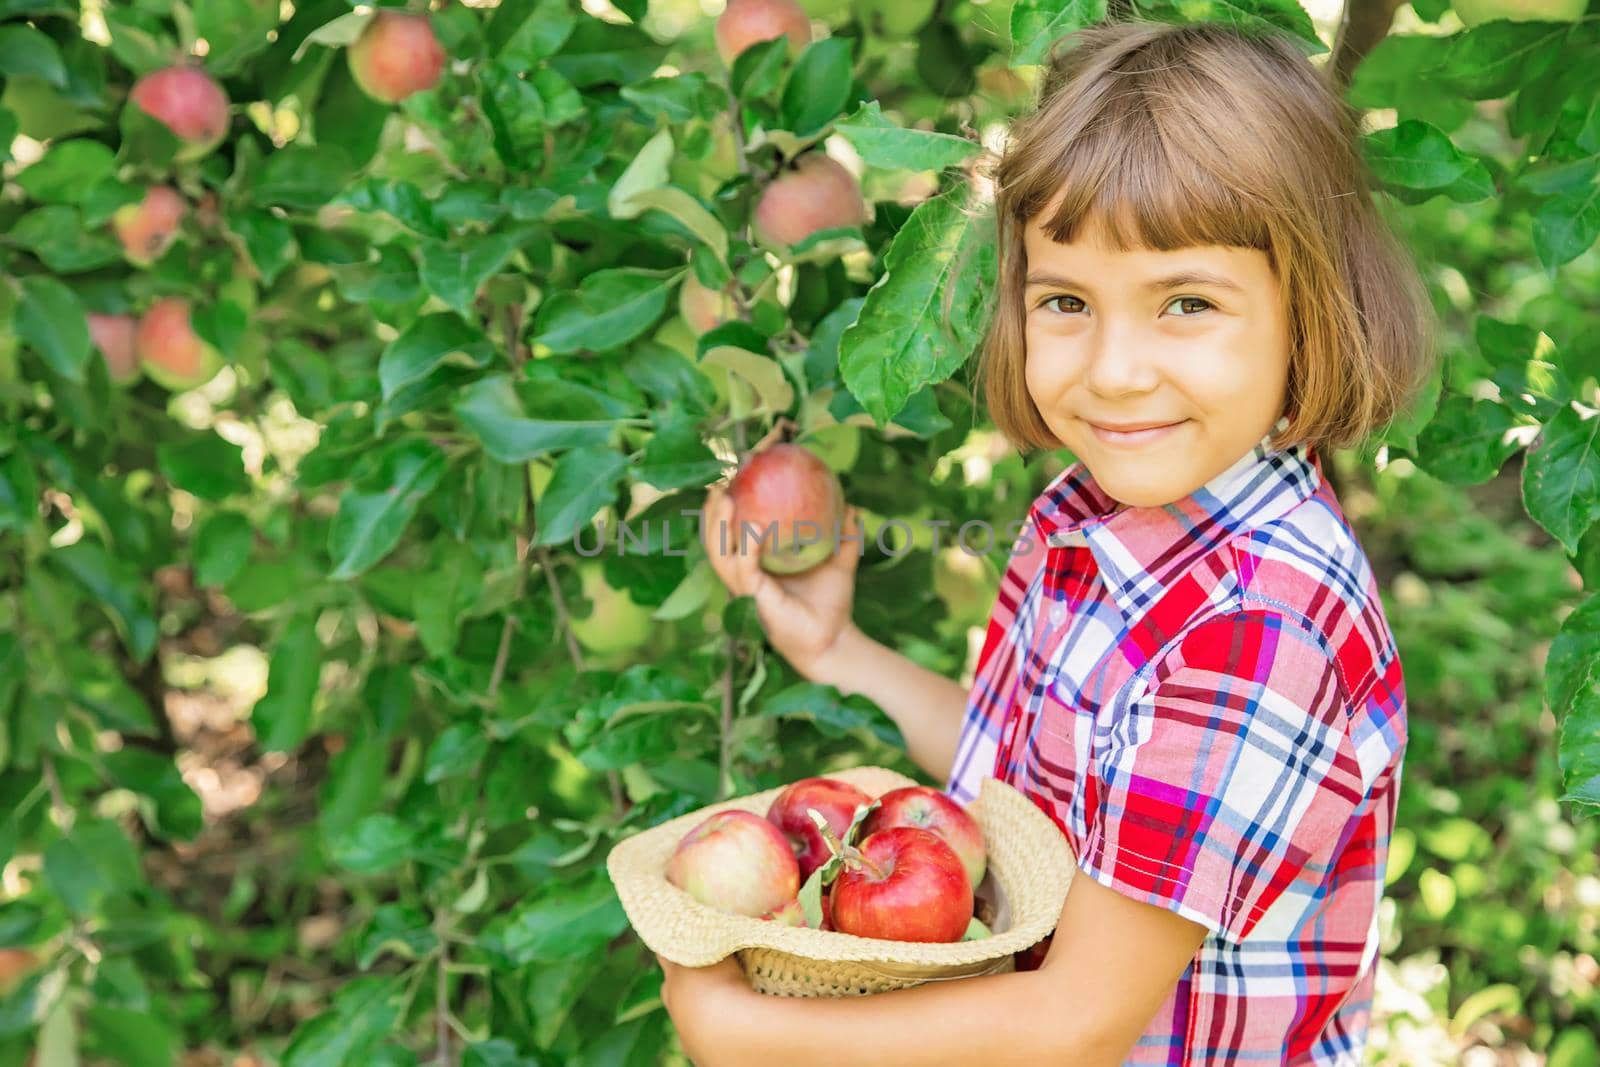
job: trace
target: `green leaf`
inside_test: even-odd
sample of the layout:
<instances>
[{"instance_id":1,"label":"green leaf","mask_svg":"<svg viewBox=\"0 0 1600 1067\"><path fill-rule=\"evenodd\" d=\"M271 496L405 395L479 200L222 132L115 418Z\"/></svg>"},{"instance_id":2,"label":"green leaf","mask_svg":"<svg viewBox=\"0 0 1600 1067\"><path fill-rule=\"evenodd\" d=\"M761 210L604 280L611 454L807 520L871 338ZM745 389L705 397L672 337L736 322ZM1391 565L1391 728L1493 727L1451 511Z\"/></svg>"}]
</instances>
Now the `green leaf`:
<instances>
[{"instance_id":1,"label":"green leaf","mask_svg":"<svg viewBox=\"0 0 1600 1067\"><path fill-rule=\"evenodd\" d=\"M683 124L695 118L708 119L725 106L707 76L697 70L669 76L653 78L636 85L624 86L619 94L650 117L659 116L669 124Z\"/></svg>"},{"instance_id":2,"label":"green leaf","mask_svg":"<svg viewBox=\"0 0 1600 1067\"><path fill-rule=\"evenodd\" d=\"M601 444L609 438L613 425L612 420L552 420L528 418L509 377L496 375L482 379L466 388L453 410L471 432L476 436L491 457L506 464L524 462L561 449Z\"/></svg>"},{"instance_id":3,"label":"green leaf","mask_svg":"<svg viewBox=\"0 0 1600 1067\"><path fill-rule=\"evenodd\" d=\"M883 114L879 101L871 100L863 103L852 115L836 123L836 129L854 148L867 165L880 169L939 170L961 164L981 150L982 145L969 139L948 134L900 127Z\"/></svg>"},{"instance_id":4,"label":"green leaf","mask_svg":"<svg viewBox=\"0 0 1600 1067\"><path fill-rule=\"evenodd\" d=\"M1578 686L1573 700L1562 721L1558 757L1566 792L1560 799L1590 808L1600 808L1600 659L1591 665L1583 684Z\"/></svg>"},{"instance_id":5,"label":"green leaf","mask_svg":"<svg viewBox=\"0 0 1600 1067\"><path fill-rule=\"evenodd\" d=\"M60 282L47 276L34 275L22 279L21 300L16 309L15 326L18 337L34 349L54 372L72 382L83 383L84 369L91 351L86 312L74 293Z\"/></svg>"},{"instance_id":6,"label":"green leaf","mask_svg":"<svg viewBox=\"0 0 1600 1067\"><path fill-rule=\"evenodd\" d=\"M205 500L219 501L231 496L248 492L251 484L245 469L242 449L214 433L205 432L195 434L177 442L166 442L157 447L157 462L160 470L174 486Z\"/></svg>"},{"instance_id":7,"label":"green leaf","mask_svg":"<svg viewBox=\"0 0 1600 1067\"><path fill-rule=\"evenodd\" d=\"M1066 33L1105 21L1107 10L1106 0L1019 0L1011 9L1011 38L1013 43L1012 66L1033 65L1043 61L1053 43Z\"/></svg>"},{"instance_id":8,"label":"green leaf","mask_svg":"<svg viewBox=\"0 0 1600 1067\"><path fill-rule=\"evenodd\" d=\"M449 363L481 368L493 358L493 347L481 331L454 314L436 313L417 319L384 350L379 362L379 378L384 398L389 400L401 387L425 377L439 366Z\"/></svg>"},{"instance_id":9,"label":"green leaf","mask_svg":"<svg viewBox=\"0 0 1600 1067\"><path fill-rule=\"evenodd\" d=\"M1547 703L1559 718L1569 710L1585 677L1593 666L1600 664L1600 596L1590 596L1576 607L1563 621L1560 630L1553 640L1546 657L1544 683Z\"/></svg>"},{"instance_id":10,"label":"green leaf","mask_svg":"<svg viewBox=\"0 0 1600 1067\"><path fill-rule=\"evenodd\" d=\"M627 919L609 881L603 878L593 878L581 883L549 886L512 912L496 940L500 951L519 965L531 962L554 962L579 958L598 951L627 927Z\"/></svg>"},{"instance_id":11,"label":"green leaf","mask_svg":"<svg viewBox=\"0 0 1600 1067\"><path fill-rule=\"evenodd\" d=\"M1425 122L1407 119L1393 127L1368 134L1362 140L1363 151L1376 176L1386 185L1421 190L1443 189L1467 174L1475 161L1457 148L1446 134Z\"/></svg>"},{"instance_id":12,"label":"green leaf","mask_svg":"<svg viewBox=\"0 0 1600 1067\"><path fill-rule=\"evenodd\" d=\"M1448 49L1440 66L1429 72L1429 77L1442 86L1472 100L1482 100L1503 97L1523 85L1535 83L1556 59L1569 32L1569 26L1545 22L1495 20L1450 37Z\"/></svg>"},{"instance_id":13,"label":"green leaf","mask_svg":"<svg viewBox=\"0 0 1600 1067\"><path fill-rule=\"evenodd\" d=\"M21 23L0 24L0 75L10 78L26 75L36 76L57 88L66 88L68 83L67 71L60 51L54 39L34 27Z\"/></svg>"},{"instance_id":14,"label":"green leaf","mask_svg":"<svg viewBox=\"0 0 1600 1067\"><path fill-rule=\"evenodd\" d=\"M323 658L323 647L315 631L314 618L303 614L291 620L279 635L272 649L267 691L255 704L251 716L258 742L265 751L292 752L309 733Z\"/></svg>"},{"instance_id":15,"label":"green leaf","mask_svg":"<svg viewBox=\"0 0 1600 1067\"><path fill-rule=\"evenodd\" d=\"M798 898L807 926L811 929L820 929L823 918L821 907L821 893L824 870L819 865L807 878L798 892Z\"/></svg>"},{"instance_id":16,"label":"green leaf","mask_svg":"<svg viewBox=\"0 0 1600 1067\"><path fill-rule=\"evenodd\" d=\"M111 778L120 786L150 798L156 809L156 826L162 836L191 840L198 835L203 826L201 800L184 780L173 760L144 748L126 747L104 755L105 766Z\"/></svg>"},{"instance_id":17,"label":"green leaf","mask_svg":"<svg viewBox=\"0 0 1600 1067\"><path fill-rule=\"evenodd\" d=\"M370 11L344 13L322 25L307 35L299 45L293 55L292 62L298 63L313 44L336 49L346 48L358 40L375 15Z\"/></svg>"},{"instance_id":18,"label":"green leaf","mask_svg":"<svg viewBox=\"0 0 1600 1067\"><path fill-rule=\"evenodd\" d=\"M292 144L271 153L255 175L252 196L260 206L280 206L292 209L312 211L325 205L348 183L353 167L349 155L335 145L310 146L301 144Z\"/></svg>"},{"instance_id":19,"label":"green leaf","mask_svg":"<svg viewBox=\"0 0 1600 1067\"><path fill-rule=\"evenodd\" d=\"M375 1063L377 1046L396 1031L402 1007L401 991L404 979L401 974L355 978L337 992L332 1010L298 1027L282 1059L283 1067L347 1067L352 1064Z\"/></svg>"},{"instance_id":20,"label":"green leaf","mask_svg":"<svg viewBox=\"0 0 1600 1067\"><path fill-rule=\"evenodd\" d=\"M54 564L69 575L104 607L117 626L122 641L136 661L143 663L154 650L158 636L157 622L147 599L144 585L134 567L120 560L114 560L99 542L81 540L74 544L56 549L48 557Z\"/></svg>"},{"instance_id":21,"label":"green leaf","mask_svg":"<svg viewBox=\"0 0 1600 1067\"><path fill-rule=\"evenodd\" d=\"M453 724L440 733L429 750L425 762L424 782L431 785L447 779L472 774L481 763L488 750L488 738L479 723L459 722Z\"/></svg>"},{"instance_id":22,"label":"green leaf","mask_svg":"<svg viewBox=\"0 0 1600 1067\"><path fill-rule=\"evenodd\" d=\"M607 196L607 210L613 219L629 219L637 216L643 209L632 205L631 200L636 194L668 184L668 166L674 155L674 143L671 128L663 128L650 138L640 149L612 186Z\"/></svg>"},{"instance_id":23,"label":"green leaf","mask_svg":"<svg viewBox=\"0 0 1600 1067\"><path fill-rule=\"evenodd\" d=\"M729 253L729 238L723 224L693 196L681 189L669 185L634 193L627 201L628 208L636 213L645 209L658 210L680 223L693 236L708 247L724 263Z\"/></svg>"},{"instance_id":24,"label":"green leaf","mask_svg":"<svg viewBox=\"0 0 1600 1067\"><path fill-rule=\"evenodd\" d=\"M801 683L785 689L762 703L759 714L768 717L811 720L823 735L836 738L847 736L855 731L865 730L884 743L892 746L903 747L903 739L897 726L879 709L867 699L858 695L842 697L834 687L811 683Z\"/></svg>"},{"instance_id":25,"label":"green leaf","mask_svg":"<svg viewBox=\"0 0 1600 1067\"><path fill-rule=\"evenodd\" d=\"M715 480L723 472L723 464L701 439L698 421L677 409L663 418L645 449L638 471L639 478L653 487L664 491L689 486L704 486Z\"/></svg>"},{"instance_id":26,"label":"green leaf","mask_svg":"<svg viewBox=\"0 0 1600 1067\"><path fill-rule=\"evenodd\" d=\"M74 671L73 701L90 713L102 727L127 735L156 736L157 732L154 719L142 696L117 674L100 666L100 671ZM4 657L0 657L0 666L4 666Z\"/></svg>"},{"instance_id":27,"label":"green leaf","mask_svg":"<svg viewBox=\"0 0 1600 1067\"><path fill-rule=\"evenodd\" d=\"M329 553L335 563L329 577L336 579L351 578L367 570L392 551L421 503L438 484L444 473L446 462L444 454L429 444L413 440L397 446L385 457L382 487L374 491L364 491L353 486L341 495L339 509L329 528Z\"/></svg>"},{"instance_id":28,"label":"green leaf","mask_svg":"<svg viewBox=\"0 0 1600 1067\"><path fill-rule=\"evenodd\" d=\"M715 345L704 353L701 359L702 366L719 366L735 374L753 390L756 403L753 408L738 412L742 416L757 412L783 413L794 403L794 391L781 366L772 358L729 345Z\"/></svg>"},{"instance_id":29,"label":"green leaf","mask_svg":"<svg viewBox=\"0 0 1600 1067\"><path fill-rule=\"evenodd\" d=\"M1543 428L1538 439L1529 450L1523 469L1523 502L1530 516L1563 544L1569 553L1575 552L1584 533L1600 516L1600 418L1584 418L1569 404L1561 407Z\"/></svg>"},{"instance_id":30,"label":"green leaf","mask_svg":"<svg viewBox=\"0 0 1600 1067\"><path fill-rule=\"evenodd\" d=\"M414 583L413 614L424 650L437 657L449 656L454 650L466 611L474 603L482 588L483 568L471 551L451 541L439 545L431 565L417 576Z\"/></svg>"},{"instance_id":31,"label":"green leaf","mask_svg":"<svg viewBox=\"0 0 1600 1067\"><path fill-rule=\"evenodd\" d=\"M821 130L846 107L852 96L852 57L849 38L827 37L809 44L795 63L783 91L780 106L780 126L800 137L807 137Z\"/></svg>"},{"instance_id":32,"label":"green leaf","mask_svg":"<svg viewBox=\"0 0 1600 1067\"><path fill-rule=\"evenodd\" d=\"M454 246L441 242L426 242L421 246L420 277L425 288L463 316L470 317L476 313L474 306L479 291L492 276L499 272L521 243L522 235L502 233L470 238L461 245Z\"/></svg>"},{"instance_id":33,"label":"green leaf","mask_svg":"<svg viewBox=\"0 0 1600 1067\"><path fill-rule=\"evenodd\" d=\"M34 253L53 271L62 274L72 274L120 262L123 253L115 238L106 232L93 232L87 228L78 209L64 205L55 205L40 208L21 217L13 224L9 236L13 243Z\"/></svg>"},{"instance_id":34,"label":"green leaf","mask_svg":"<svg viewBox=\"0 0 1600 1067\"><path fill-rule=\"evenodd\" d=\"M486 34L491 54L527 69L557 53L573 32L577 20L569 0L505 0L496 11Z\"/></svg>"},{"instance_id":35,"label":"green leaf","mask_svg":"<svg viewBox=\"0 0 1600 1067\"><path fill-rule=\"evenodd\" d=\"M267 35L278 26L279 6L277 0L205 0L193 6L196 33L208 42L206 65L215 75L224 76L237 71L245 59L267 48L272 42Z\"/></svg>"},{"instance_id":36,"label":"green leaf","mask_svg":"<svg viewBox=\"0 0 1600 1067\"><path fill-rule=\"evenodd\" d=\"M331 850L334 861L349 870L363 874L375 874L391 869L415 857L419 848L415 832L408 824L388 813L377 813L363 818L348 831L334 839Z\"/></svg>"},{"instance_id":37,"label":"green leaf","mask_svg":"<svg viewBox=\"0 0 1600 1067\"><path fill-rule=\"evenodd\" d=\"M608 448L591 447L571 450L557 462L552 477L536 505L537 544L550 545L571 539L580 528L586 526L600 507L614 499L628 466L628 458Z\"/></svg>"},{"instance_id":38,"label":"green leaf","mask_svg":"<svg viewBox=\"0 0 1600 1067\"><path fill-rule=\"evenodd\" d=\"M392 955L405 960L416 960L434 949L438 943L437 935L421 910L411 904L385 904L376 909L363 936L357 963L362 970L367 970L383 955Z\"/></svg>"},{"instance_id":39,"label":"green leaf","mask_svg":"<svg viewBox=\"0 0 1600 1067\"><path fill-rule=\"evenodd\" d=\"M960 941L973 941L986 939L992 936L992 932L979 918L973 917Z\"/></svg>"},{"instance_id":40,"label":"green leaf","mask_svg":"<svg viewBox=\"0 0 1600 1067\"><path fill-rule=\"evenodd\" d=\"M992 214L975 219L962 210L964 187L919 205L895 237L885 256L885 273L868 293L858 319L841 337L840 370L846 386L880 425L887 424L923 386L948 379L978 347L996 271ZM951 298L949 315L944 310L946 294Z\"/></svg>"},{"instance_id":41,"label":"green leaf","mask_svg":"<svg viewBox=\"0 0 1600 1067\"><path fill-rule=\"evenodd\" d=\"M285 220L265 210L248 209L230 213L227 219L228 228L242 240L252 263L260 274L263 285L271 285L286 267L294 262L298 251L292 228Z\"/></svg>"},{"instance_id":42,"label":"green leaf","mask_svg":"<svg viewBox=\"0 0 1600 1067\"><path fill-rule=\"evenodd\" d=\"M196 582L202 586L221 586L232 580L248 562L254 542L254 532L251 524L246 517L236 512L218 511L207 515L201 522L196 533L193 548L193 560Z\"/></svg>"},{"instance_id":43,"label":"green leaf","mask_svg":"<svg viewBox=\"0 0 1600 1067\"><path fill-rule=\"evenodd\" d=\"M111 176L115 167L115 159L111 150L97 141L79 139L55 143L39 161L21 171L16 177L17 184L32 198L47 203L77 203L100 181Z\"/></svg>"},{"instance_id":44,"label":"green leaf","mask_svg":"<svg viewBox=\"0 0 1600 1067\"><path fill-rule=\"evenodd\" d=\"M86 1028L101 1049L116 1049L119 1062L129 1067L174 1067L177 1061L176 1047L179 1038L169 1023L146 1012L100 1003L91 1003L86 1008Z\"/></svg>"},{"instance_id":45,"label":"green leaf","mask_svg":"<svg viewBox=\"0 0 1600 1067\"><path fill-rule=\"evenodd\" d=\"M537 314L535 341L556 353L587 351L603 352L621 347L651 328L667 308L670 278L677 272L633 268L616 268L597 271L584 278L577 290L554 290Z\"/></svg>"},{"instance_id":46,"label":"green leaf","mask_svg":"<svg viewBox=\"0 0 1600 1067\"><path fill-rule=\"evenodd\" d=\"M1441 398L1434 417L1417 436L1416 459L1423 468L1440 479L1459 485L1479 484L1492 478L1519 447L1515 440L1506 440L1506 433L1519 424L1512 412L1502 404L1453 393Z\"/></svg>"},{"instance_id":47,"label":"green leaf","mask_svg":"<svg viewBox=\"0 0 1600 1067\"><path fill-rule=\"evenodd\" d=\"M1534 209L1533 244L1541 263L1551 271L1585 253L1600 237L1600 182L1555 195L1541 201Z\"/></svg>"}]
</instances>

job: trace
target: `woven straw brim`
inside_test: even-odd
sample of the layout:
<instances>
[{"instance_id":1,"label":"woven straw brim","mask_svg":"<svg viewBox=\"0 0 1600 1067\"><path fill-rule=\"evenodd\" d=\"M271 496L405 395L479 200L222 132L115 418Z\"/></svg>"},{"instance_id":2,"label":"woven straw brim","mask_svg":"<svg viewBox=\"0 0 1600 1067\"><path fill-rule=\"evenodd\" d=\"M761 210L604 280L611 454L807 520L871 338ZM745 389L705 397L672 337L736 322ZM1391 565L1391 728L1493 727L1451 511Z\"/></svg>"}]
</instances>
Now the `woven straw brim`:
<instances>
[{"instance_id":1,"label":"woven straw brim","mask_svg":"<svg viewBox=\"0 0 1600 1067\"><path fill-rule=\"evenodd\" d=\"M703 905L665 879L665 866L683 835L715 812L739 808L764 816L779 788L707 806L642 832L613 846L606 866L630 922L645 944L660 956L684 966L707 966L738 952L756 988L793 995L833 995L877 991L946 978L957 978L1009 969L1013 954L1034 945L1055 927L1076 865L1065 837L1045 813L1015 789L993 778L983 780L979 796L969 809L982 830L988 853L988 871L978 895L988 897L998 909L993 937L977 941L935 944L884 940L791 926L722 912ZM916 782L902 774L880 767L862 767L827 775L856 785L872 796Z\"/></svg>"}]
</instances>

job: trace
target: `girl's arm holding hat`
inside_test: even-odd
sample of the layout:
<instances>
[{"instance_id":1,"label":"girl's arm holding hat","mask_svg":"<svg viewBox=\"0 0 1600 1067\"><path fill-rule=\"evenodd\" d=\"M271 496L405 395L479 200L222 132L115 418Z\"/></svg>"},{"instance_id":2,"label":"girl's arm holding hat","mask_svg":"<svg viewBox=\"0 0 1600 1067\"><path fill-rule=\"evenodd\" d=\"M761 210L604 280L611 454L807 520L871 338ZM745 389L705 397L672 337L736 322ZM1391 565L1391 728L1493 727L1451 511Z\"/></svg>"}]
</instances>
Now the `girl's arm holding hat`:
<instances>
[{"instance_id":1,"label":"girl's arm holding hat","mask_svg":"<svg viewBox=\"0 0 1600 1067\"><path fill-rule=\"evenodd\" d=\"M1085 876L1073 880L1047 956L1038 970L926 984L905 990L860 997L792 998L759 994L749 987L734 957L707 968L686 968L664 961L663 1001L696 1067L814 1067L883 1067L967 1067L1066 1063L1078 1067L1118 1067L1195 956L1207 928L1164 908L1134 900Z\"/></svg>"}]
</instances>

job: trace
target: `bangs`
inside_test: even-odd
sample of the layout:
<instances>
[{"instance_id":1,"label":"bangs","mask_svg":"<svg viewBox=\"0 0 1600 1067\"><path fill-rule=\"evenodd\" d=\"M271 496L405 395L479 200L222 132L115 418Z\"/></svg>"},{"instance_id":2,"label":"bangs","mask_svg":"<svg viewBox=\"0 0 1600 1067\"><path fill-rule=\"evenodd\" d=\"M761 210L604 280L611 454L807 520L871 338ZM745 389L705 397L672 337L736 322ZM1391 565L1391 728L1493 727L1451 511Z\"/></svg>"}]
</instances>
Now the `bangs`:
<instances>
[{"instance_id":1,"label":"bangs","mask_svg":"<svg viewBox=\"0 0 1600 1067\"><path fill-rule=\"evenodd\" d=\"M1195 92L1192 84L1182 93L1137 84L1144 79L1134 73L1133 85L1122 87L1087 114L1048 115L1047 121L1029 127L1014 156L1017 172L1002 178L1014 221L1021 225L1048 211L1039 223L1054 242L1077 241L1087 223L1099 224L1108 243L1119 251L1146 249L1169 251L1192 246L1220 245L1273 251L1269 220L1285 200L1259 179L1273 172L1265 155L1270 143L1237 135L1213 136L1215 126L1239 106L1215 100L1222 92ZM1164 105L1159 100L1175 96L1184 102Z\"/></svg>"}]
</instances>

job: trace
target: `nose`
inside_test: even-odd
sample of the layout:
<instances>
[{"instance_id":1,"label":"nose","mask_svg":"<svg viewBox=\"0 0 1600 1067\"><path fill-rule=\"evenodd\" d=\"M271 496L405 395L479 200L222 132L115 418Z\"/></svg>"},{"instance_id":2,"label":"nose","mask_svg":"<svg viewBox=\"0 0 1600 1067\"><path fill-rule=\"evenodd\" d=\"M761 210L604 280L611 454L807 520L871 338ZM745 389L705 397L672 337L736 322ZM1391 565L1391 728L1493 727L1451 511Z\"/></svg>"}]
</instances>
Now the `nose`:
<instances>
[{"instance_id":1,"label":"nose","mask_svg":"<svg viewBox=\"0 0 1600 1067\"><path fill-rule=\"evenodd\" d=\"M1116 399L1149 392L1154 389L1160 379L1157 364L1147 345L1134 335L1134 331L1107 328L1091 343L1084 378L1085 387L1097 396L1106 399Z\"/></svg>"}]
</instances>

